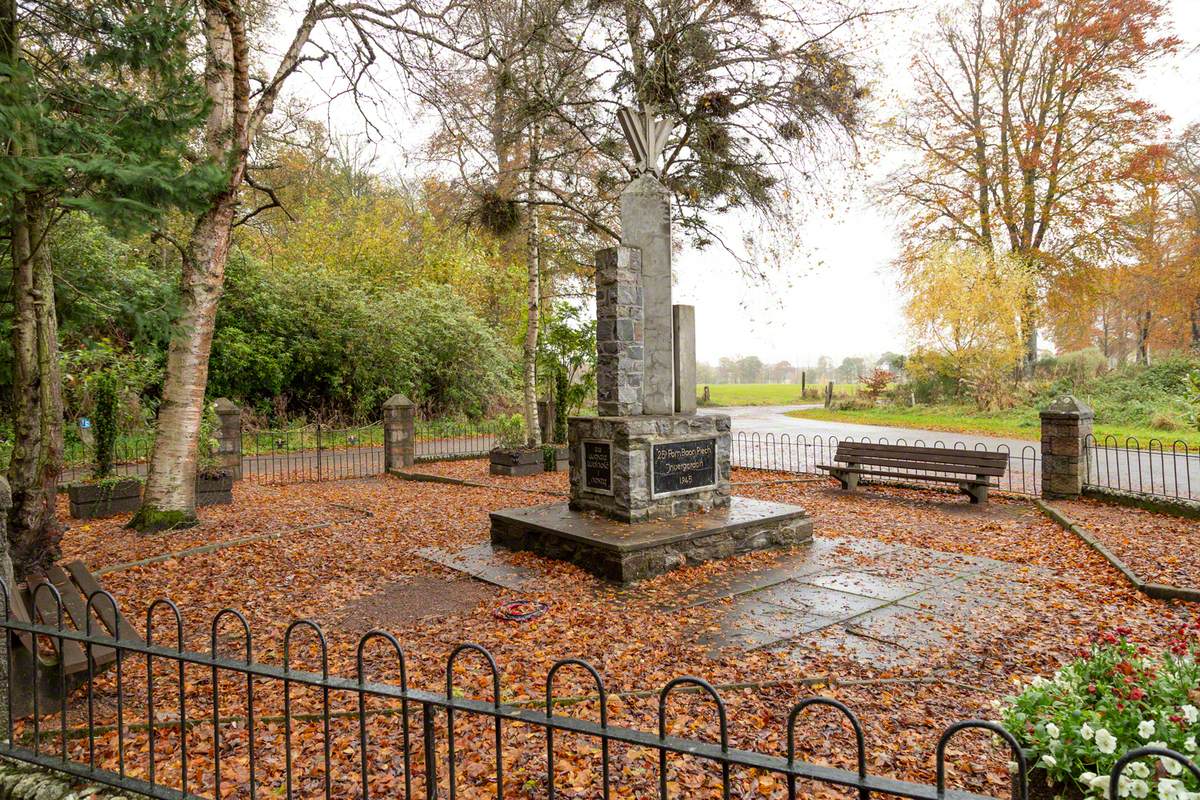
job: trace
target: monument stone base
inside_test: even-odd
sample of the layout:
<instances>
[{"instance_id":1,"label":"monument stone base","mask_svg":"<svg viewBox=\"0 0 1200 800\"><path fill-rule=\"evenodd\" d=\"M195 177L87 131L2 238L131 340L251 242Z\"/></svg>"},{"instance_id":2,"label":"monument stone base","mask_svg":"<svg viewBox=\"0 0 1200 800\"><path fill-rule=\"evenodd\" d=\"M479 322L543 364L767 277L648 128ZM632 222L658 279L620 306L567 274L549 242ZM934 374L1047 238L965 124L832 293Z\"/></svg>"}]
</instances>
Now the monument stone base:
<instances>
[{"instance_id":1,"label":"monument stone base","mask_svg":"<svg viewBox=\"0 0 1200 800\"><path fill-rule=\"evenodd\" d=\"M568 441L570 452L570 508L575 511L592 511L621 522L636 523L727 507L730 501L730 418L726 414L705 415L659 415L576 417L569 419Z\"/></svg>"},{"instance_id":2,"label":"monument stone base","mask_svg":"<svg viewBox=\"0 0 1200 800\"><path fill-rule=\"evenodd\" d=\"M664 520L627 524L591 512L572 511L567 503L491 512L491 543L514 550L524 550L573 563L603 578L625 584L662 574L673 569L759 550L803 544L812 539L812 521L802 507L733 496L723 507Z\"/></svg>"}]
</instances>

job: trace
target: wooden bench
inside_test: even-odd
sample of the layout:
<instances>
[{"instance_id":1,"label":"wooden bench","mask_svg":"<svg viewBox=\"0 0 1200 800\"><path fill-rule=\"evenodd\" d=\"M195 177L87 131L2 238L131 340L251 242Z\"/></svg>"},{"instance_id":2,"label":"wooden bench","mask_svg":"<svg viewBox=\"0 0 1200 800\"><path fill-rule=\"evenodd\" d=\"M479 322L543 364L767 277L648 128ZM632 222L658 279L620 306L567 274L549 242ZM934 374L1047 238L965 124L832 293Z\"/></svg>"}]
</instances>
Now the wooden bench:
<instances>
[{"instance_id":1,"label":"wooden bench","mask_svg":"<svg viewBox=\"0 0 1200 800\"><path fill-rule=\"evenodd\" d=\"M969 495L972 503L986 503L989 487L998 486L998 480L1006 471L1009 454L1002 452L935 447L916 447L904 445L878 444L845 440L839 442L834 459L838 464L817 466L839 481L844 490L853 491L863 476L900 479L914 481L956 484L963 493Z\"/></svg>"},{"instance_id":2,"label":"wooden bench","mask_svg":"<svg viewBox=\"0 0 1200 800\"><path fill-rule=\"evenodd\" d=\"M88 680L89 660L86 646L80 641L66 639L60 640L49 634L40 635L36 647L31 633L13 630L11 637L13 673L10 683L14 717L23 717L33 713L33 695L37 692L39 712L43 714L58 711L64 688L68 694ZM49 583L58 591L62 602L62 620L64 631L87 633L87 600L102 587L82 561L73 561L62 566L55 564L43 573L32 573L11 597L10 619L25 623L34 623L53 628L58 626L58 608L49 589L37 589L41 584ZM105 598L99 597L91 605L92 635L139 643L141 639L125 617ZM111 645L92 645L90 655L91 674L98 674L116 661L116 650ZM36 680L34 666L37 659Z\"/></svg>"}]
</instances>

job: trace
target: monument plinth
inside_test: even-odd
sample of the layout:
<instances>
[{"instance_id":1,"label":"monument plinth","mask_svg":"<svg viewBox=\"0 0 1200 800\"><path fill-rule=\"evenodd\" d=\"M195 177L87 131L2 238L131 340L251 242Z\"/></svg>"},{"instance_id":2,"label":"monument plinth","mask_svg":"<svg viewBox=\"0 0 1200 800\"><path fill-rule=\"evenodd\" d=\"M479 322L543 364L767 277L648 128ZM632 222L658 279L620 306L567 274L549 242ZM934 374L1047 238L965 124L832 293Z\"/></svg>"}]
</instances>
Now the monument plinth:
<instances>
[{"instance_id":1,"label":"monument plinth","mask_svg":"<svg viewBox=\"0 0 1200 800\"><path fill-rule=\"evenodd\" d=\"M811 539L812 524L802 507L731 498L731 440L729 415L695 413L695 315L692 306L672 305L669 192L657 178L657 160L670 132L669 126L649 113L623 109L618 116L641 172L621 195L622 245L596 253L597 417L573 417L567 422L570 457L570 501L566 504L492 512L492 542L568 560L607 578L629 582L688 564L763 548L798 544Z\"/></svg>"}]
</instances>

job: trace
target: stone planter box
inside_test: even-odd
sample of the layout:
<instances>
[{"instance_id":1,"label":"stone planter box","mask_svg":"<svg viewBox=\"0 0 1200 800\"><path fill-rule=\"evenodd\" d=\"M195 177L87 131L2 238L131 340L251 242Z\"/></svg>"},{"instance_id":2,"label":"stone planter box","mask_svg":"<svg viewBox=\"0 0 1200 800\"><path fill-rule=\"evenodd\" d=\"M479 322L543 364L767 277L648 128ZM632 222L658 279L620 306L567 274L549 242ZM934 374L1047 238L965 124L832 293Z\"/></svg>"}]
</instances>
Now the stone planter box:
<instances>
[{"instance_id":1,"label":"stone planter box","mask_svg":"<svg viewBox=\"0 0 1200 800\"><path fill-rule=\"evenodd\" d=\"M495 448L490 453L490 464L489 471L492 475L515 476L524 476L538 474L544 472L544 458L541 448Z\"/></svg>"},{"instance_id":2,"label":"stone planter box","mask_svg":"<svg viewBox=\"0 0 1200 800\"><path fill-rule=\"evenodd\" d=\"M140 505L141 499L142 481L132 478L98 484L72 484L68 488L70 516L77 519L91 519L136 511Z\"/></svg>"},{"instance_id":3,"label":"stone planter box","mask_svg":"<svg viewBox=\"0 0 1200 800\"><path fill-rule=\"evenodd\" d=\"M197 477L196 486L196 500L197 506L203 506L229 504L233 502L233 496L232 491L234 479L232 474L224 473L211 473L206 475L202 474Z\"/></svg>"}]
</instances>

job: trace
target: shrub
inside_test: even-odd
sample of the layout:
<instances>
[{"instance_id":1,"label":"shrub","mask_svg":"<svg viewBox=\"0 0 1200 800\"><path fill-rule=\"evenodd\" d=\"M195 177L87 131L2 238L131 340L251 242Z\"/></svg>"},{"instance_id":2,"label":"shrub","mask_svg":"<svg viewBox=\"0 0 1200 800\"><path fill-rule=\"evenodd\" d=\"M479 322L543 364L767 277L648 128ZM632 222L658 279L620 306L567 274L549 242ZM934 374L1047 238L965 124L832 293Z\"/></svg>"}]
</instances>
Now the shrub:
<instances>
[{"instance_id":1,"label":"shrub","mask_svg":"<svg viewBox=\"0 0 1200 800\"><path fill-rule=\"evenodd\" d=\"M1063 667L1049 680L1035 677L1018 696L1006 698L1001 705L1003 725L1034 753L1036 763L1052 781L1076 785L1086 795L1104 798L1113 766L1124 753L1141 746L1168 747L1195 760L1200 754L1200 662L1200 620L1181 628L1170 648L1157 656L1127 640L1123 628L1101 637L1085 656ZM1130 765L1123 774L1121 797L1143 798L1152 795L1169 800L1194 800L1200 787L1177 763L1164 759L1155 771L1140 761Z\"/></svg>"},{"instance_id":2,"label":"shrub","mask_svg":"<svg viewBox=\"0 0 1200 800\"><path fill-rule=\"evenodd\" d=\"M524 417L520 414L513 414L497 419L496 427L497 446L502 449L517 449L525 447L526 441Z\"/></svg>"},{"instance_id":3,"label":"shrub","mask_svg":"<svg viewBox=\"0 0 1200 800\"><path fill-rule=\"evenodd\" d=\"M881 368L875 368L864 380L864 392L872 402L877 401L880 396L887 388L890 383L895 379L895 375L891 371Z\"/></svg>"},{"instance_id":4,"label":"shrub","mask_svg":"<svg viewBox=\"0 0 1200 800\"><path fill-rule=\"evenodd\" d=\"M93 473L93 478L99 481L108 478L113 469L114 448L117 432L117 387L115 375L110 371L105 371L96 378L94 392L94 427L95 455Z\"/></svg>"}]
</instances>

